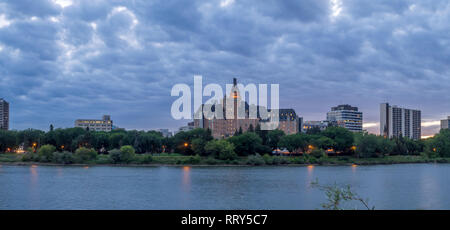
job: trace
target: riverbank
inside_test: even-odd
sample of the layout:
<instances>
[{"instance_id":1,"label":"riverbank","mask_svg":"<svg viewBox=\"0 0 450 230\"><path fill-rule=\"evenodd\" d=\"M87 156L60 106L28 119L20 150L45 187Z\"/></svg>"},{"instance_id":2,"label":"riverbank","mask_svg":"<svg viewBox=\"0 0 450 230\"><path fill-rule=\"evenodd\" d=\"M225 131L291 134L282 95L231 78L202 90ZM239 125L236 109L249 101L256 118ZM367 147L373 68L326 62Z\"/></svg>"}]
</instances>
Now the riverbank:
<instances>
[{"instance_id":1,"label":"riverbank","mask_svg":"<svg viewBox=\"0 0 450 230\"><path fill-rule=\"evenodd\" d=\"M393 164L418 163L450 163L450 158L428 158L421 156L387 156L380 158L359 158L344 156L322 158L306 157L298 156L294 157L278 156L258 156L240 157L234 160L220 160L210 157L188 156L182 156L177 154L163 155L151 155L151 159L149 162L148 154L137 155L136 158L128 163L115 164L111 163L108 155L99 155L96 160L87 162L70 164L65 164L50 162L26 162L22 161L22 155L14 154L0 154L0 164L7 165L37 165L60 166L91 166L95 165L110 166L260 166L269 165L292 166L323 165L333 166L346 165L370 165ZM146 161L141 160L146 158Z\"/></svg>"}]
</instances>

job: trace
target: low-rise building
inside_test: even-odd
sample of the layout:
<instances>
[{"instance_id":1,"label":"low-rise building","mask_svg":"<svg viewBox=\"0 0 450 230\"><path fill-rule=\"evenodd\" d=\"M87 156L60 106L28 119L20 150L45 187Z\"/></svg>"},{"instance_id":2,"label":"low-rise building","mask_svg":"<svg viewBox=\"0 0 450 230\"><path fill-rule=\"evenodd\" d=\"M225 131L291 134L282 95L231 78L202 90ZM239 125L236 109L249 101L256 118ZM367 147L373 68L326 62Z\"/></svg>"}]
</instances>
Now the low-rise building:
<instances>
[{"instance_id":1,"label":"low-rise building","mask_svg":"<svg viewBox=\"0 0 450 230\"><path fill-rule=\"evenodd\" d=\"M304 121L302 127L302 132L305 133L309 130L312 129L316 128L320 130L321 131L325 130L329 125L330 124L329 121Z\"/></svg>"},{"instance_id":2,"label":"low-rise building","mask_svg":"<svg viewBox=\"0 0 450 230\"><path fill-rule=\"evenodd\" d=\"M170 131L168 130L170 129L158 129L157 131L161 133L164 137L172 137L173 133Z\"/></svg>"},{"instance_id":3,"label":"low-rise building","mask_svg":"<svg viewBox=\"0 0 450 230\"><path fill-rule=\"evenodd\" d=\"M79 119L75 121L75 127L78 127L93 131L102 131L109 132L114 129L113 128L113 121L112 121L110 116L105 114L101 120L87 119Z\"/></svg>"}]
</instances>

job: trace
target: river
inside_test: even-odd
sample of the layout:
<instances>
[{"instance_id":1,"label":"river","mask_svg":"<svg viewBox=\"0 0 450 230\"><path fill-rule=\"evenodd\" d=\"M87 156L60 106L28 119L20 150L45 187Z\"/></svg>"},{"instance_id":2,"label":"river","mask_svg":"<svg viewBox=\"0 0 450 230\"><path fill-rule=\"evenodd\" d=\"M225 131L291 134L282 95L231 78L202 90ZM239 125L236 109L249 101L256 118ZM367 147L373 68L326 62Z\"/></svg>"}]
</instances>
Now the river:
<instances>
[{"instance_id":1,"label":"river","mask_svg":"<svg viewBox=\"0 0 450 230\"><path fill-rule=\"evenodd\" d=\"M311 182L316 180L323 185L336 183L340 185L351 185L353 190L377 209L450 209L450 164L398 164L396 165L350 166L319 166L297 167L292 166L260 167L120 167L98 166L87 167L29 166L16 166L0 165L0 209L115 209L254 209L258 210L273 209L321 209L321 204L326 202L324 191L311 187ZM348 203L344 207L348 209L363 209L359 203Z\"/></svg>"}]
</instances>

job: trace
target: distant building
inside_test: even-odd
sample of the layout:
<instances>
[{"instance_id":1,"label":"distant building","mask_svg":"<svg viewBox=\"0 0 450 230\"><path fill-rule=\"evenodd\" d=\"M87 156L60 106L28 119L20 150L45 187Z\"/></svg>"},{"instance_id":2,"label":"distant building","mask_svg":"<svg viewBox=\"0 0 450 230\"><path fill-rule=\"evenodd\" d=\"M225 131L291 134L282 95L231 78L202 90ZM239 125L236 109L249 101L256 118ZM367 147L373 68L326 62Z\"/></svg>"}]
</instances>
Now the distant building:
<instances>
[{"instance_id":1,"label":"distant building","mask_svg":"<svg viewBox=\"0 0 450 230\"><path fill-rule=\"evenodd\" d=\"M180 132L187 132L192 130L196 128L194 124L194 122L189 122L187 126L183 126L179 128L179 130L174 133L176 134Z\"/></svg>"},{"instance_id":2,"label":"distant building","mask_svg":"<svg viewBox=\"0 0 450 230\"><path fill-rule=\"evenodd\" d=\"M114 129L113 122L110 116L105 114L101 120L84 119L80 119L75 121L75 127L78 127L91 130L92 131L102 131L109 132Z\"/></svg>"},{"instance_id":3,"label":"distant building","mask_svg":"<svg viewBox=\"0 0 450 230\"><path fill-rule=\"evenodd\" d=\"M327 120L331 122L340 127L346 128L347 129L353 132L362 132L362 129L363 113L358 111L358 107L353 107L347 104L343 104L345 105L339 105L335 107L332 107L330 112L327 113Z\"/></svg>"},{"instance_id":4,"label":"distant building","mask_svg":"<svg viewBox=\"0 0 450 230\"><path fill-rule=\"evenodd\" d=\"M237 84L237 80L235 77L233 80L233 86L229 95L224 97L219 103L215 104L212 108L214 111L218 111L222 110L223 118L215 118L209 119L203 116L202 115L202 119L194 119L194 124L196 128L210 129L213 137L216 138L223 138L233 136L238 130L242 129L243 132L246 132L251 126L255 128L259 122L259 118L252 118L249 113L250 105L244 100L242 100L241 93L238 88ZM196 113L200 113L203 109L204 104ZM227 103L233 103L227 107ZM238 111L243 113L238 115Z\"/></svg>"},{"instance_id":5,"label":"distant building","mask_svg":"<svg viewBox=\"0 0 450 230\"><path fill-rule=\"evenodd\" d=\"M157 131L161 133L164 137L172 137L173 135L174 134L170 131L168 130L170 129L158 129Z\"/></svg>"},{"instance_id":6,"label":"distant building","mask_svg":"<svg viewBox=\"0 0 450 230\"><path fill-rule=\"evenodd\" d=\"M202 119L194 119L194 126L197 128L210 129L213 137L216 138L224 138L233 136L237 131L241 130L246 133L252 127L255 129L264 122L268 122L270 119L261 119L261 112L265 110L270 113L267 115L270 116L272 112L264 107L254 105L250 105L241 97L241 93L237 85L237 79L233 78L233 86L229 95L224 97L221 101L211 107L213 112L222 110L223 118L216 118L208 119L203 116ZM287 134L293 134L299 131L298 117L293 109L279 109L279 122L278 129L282 130ZM256 111L256 117L250 115L250 111ZM202 112L204 104L196 113ZM226 106L228 102L232 106Z\"/></svg>"},{"instance_id":7,"label":"distant building","mask_svg":"<svg viewBox=\"0 0 450 230\"><path fill-rule=\"evenodd\" d=\"M283 131L286 135L295 134L299 132L299 119L294 109L279 109L279 122L278 129Z\"/></svg>"},{"instance_id":8,"label":"distant building","mask_svg":"<svg viewBox=\"0 0 450 230\"><path fill-rule=\"evenodd\" d=\"M447 117L449 118L442 120L441 121L441 129L450 129L450 116Z\"/></svg>"},{"instance_id":9,"label":"distant building","mask_svg":"<svg viewBox=\"0 0 450 230\"><path fill-rule=\"evenodd\" d=\"M0 98L0 130L9 130L9 103L2 98Z\"/></svg>"},{"instance_id":10,"label":"distant building","mask_svg":"<svg viewBox=\"0 0 450 230\"><path fill-rule=\"evenodd\" d=\"M417 140L421 138L421 111L417 110L401 108L396 106L391 106L387 103L382 103L380 106L380 135L391 138L392 137L407 137L412 139Z\"/></svg>"},{"instance_id":11,"label":"distant building","mask_svg":"<svg viewBox=\"0 0 450 230\"><path fill-rule=\"evenodd\" d=\"M298 117L298 131L299 133L302 132L303 126L303 117Z\"/></svg>"},{"instance_id":12,"label":"distant building","mask_svg":"<svg viewBox=\"0 0 450 230\"><path fill-rule=\"evenodd\" d=\"M317 128L321 131L325 130L329 126L330 122L326 121L304 121L302 127L302 132L305 133L310 129Z\"/></svg>"}]
</instances>

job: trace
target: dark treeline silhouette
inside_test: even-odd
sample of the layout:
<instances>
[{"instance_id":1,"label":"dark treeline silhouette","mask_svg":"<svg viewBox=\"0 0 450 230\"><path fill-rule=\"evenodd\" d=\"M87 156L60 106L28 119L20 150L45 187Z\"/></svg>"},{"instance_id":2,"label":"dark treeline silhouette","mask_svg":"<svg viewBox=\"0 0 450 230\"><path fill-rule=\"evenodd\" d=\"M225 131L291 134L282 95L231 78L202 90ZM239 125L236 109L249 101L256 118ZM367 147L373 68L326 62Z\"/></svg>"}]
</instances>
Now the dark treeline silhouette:
<instances>
[{"instance_id":1,"label":"dark treeline silhouette","mask_svg":"<svg viewBox=\"0 0 450 230\"><path fill-rule=\"evenodd\" d=\"M290 153L301 155L306 153L317 156L330 155L344 155L365 158L382 157L388 155L425 155L429 157L450 157L450 130L443 130L434 137L426 140L413 140L401 137L391 139L367 133L353 133L344 128L336 127L328 127L326 130L286 135L280 130L263 131L258 126L245 133L239 131L233 136L222 141L214 140L210 130L196 129L186 132L180 132L172 137L164 137L158 131L136 131L114 130L110 132L103 132L91 131L80 128L54 129L52 128L47 132L31 129L20 131L0 131L0 152L11 152L18 149L36 152L41 146L50 145L55 147L55 151L62 152L74 152L80 148L92 149L101 154L105 154L114 149L119 149L124 146L132 146L137 154L146 153L176 153L184 155L215 156L225 158L233 158L233 156L242 156L271 154L273 150L286 148Z\"/></svg>"}]
</instances>

